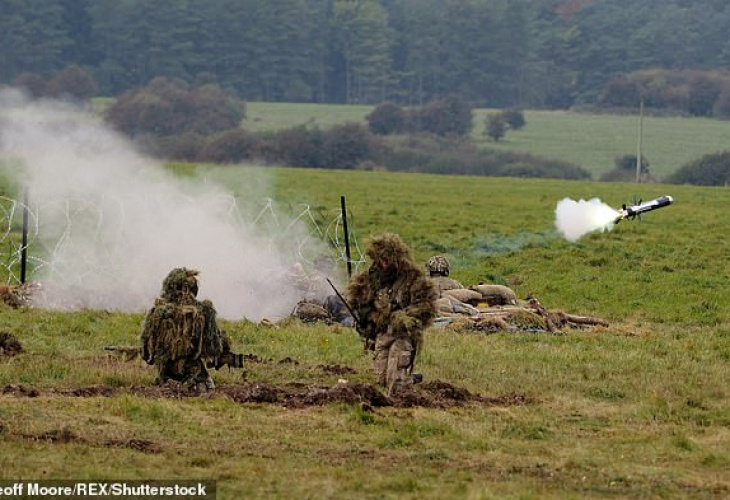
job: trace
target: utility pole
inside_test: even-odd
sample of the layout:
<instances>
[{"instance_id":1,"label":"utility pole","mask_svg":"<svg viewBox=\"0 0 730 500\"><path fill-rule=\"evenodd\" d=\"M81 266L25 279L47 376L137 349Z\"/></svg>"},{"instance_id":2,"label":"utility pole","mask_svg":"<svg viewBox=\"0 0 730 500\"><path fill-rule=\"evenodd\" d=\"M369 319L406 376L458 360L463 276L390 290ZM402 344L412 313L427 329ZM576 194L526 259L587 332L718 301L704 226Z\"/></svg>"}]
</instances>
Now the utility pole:
<instances>
[{"instance_id":1,"label":"utility pole","mask_svg":"<svg viewBox=\"0 0 730 500\"><path fill-rule=\"evenodd\" d=\"M642 147L643 123L644 97L641 97L640 102L640 108L637 137L637 146L636 169L636 183L641 183L641 169Z\"/></svg>"}]
</instances>

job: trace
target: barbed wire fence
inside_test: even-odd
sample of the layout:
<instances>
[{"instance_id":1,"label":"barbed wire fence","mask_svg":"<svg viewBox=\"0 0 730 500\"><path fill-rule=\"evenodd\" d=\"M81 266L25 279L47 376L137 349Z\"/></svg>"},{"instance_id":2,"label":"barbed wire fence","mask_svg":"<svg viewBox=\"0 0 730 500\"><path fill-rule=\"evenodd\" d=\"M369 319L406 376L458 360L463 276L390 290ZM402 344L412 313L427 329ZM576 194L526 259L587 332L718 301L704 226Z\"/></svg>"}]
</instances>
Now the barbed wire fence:
<instances>
[{"instance_id":1,"label":"barbed wire fence","mask_svg":"<svg viewBox=\"0 0 730 500\"><path fill-rule=\"evenodd\" d=\"M67 200L63 202L43 203L26 203L9 197L0 196L0 274L4 275L6 284L15 285L22 283L20 271L24 252L26 256L26 281L32 281L41 277L55 274L72 283L83 283L83 276L68 276L63 260L56 257L77 246L76 228L83 224L85 238L100 237L100 228L106 224L113 224L100 204L83 200ZM273 235L272 244L276 238L284 238L293 244L294 259L310 266L324 244L334 261L343 266L347 264L348 259L343 227L343 215L341 210L305 204L280 206L271 198L263 199L255 216L246 216L233 196L225 196L227 222L232 225L258 228L265 233ZM353 213L348 213L349 228L350 262L356 271L365 261L356 233L353 229ZM112 265L116 255L113 242L106 241L106 262L97 258L85 267L84 274L103 272L105 266ZM61 227L54 227L52 236L42 234L46 217L50 212L54 213L53 219L56 226L61 219ZM23 211L27 211L27 244L22 244ZM119 205L119 211L123 213L123 203L119 200L111 200Z\"/></svg>"}]
</instances>

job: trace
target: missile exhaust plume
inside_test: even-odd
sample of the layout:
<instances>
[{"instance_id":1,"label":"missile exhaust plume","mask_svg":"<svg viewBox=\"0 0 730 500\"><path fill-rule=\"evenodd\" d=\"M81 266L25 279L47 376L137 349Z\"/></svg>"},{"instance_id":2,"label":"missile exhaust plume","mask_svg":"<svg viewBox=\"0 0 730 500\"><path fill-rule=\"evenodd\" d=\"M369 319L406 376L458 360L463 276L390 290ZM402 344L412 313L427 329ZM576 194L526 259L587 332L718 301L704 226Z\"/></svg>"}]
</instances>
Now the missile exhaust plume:
<instances>
[{"instance_id":1,"label":"missile exhaust plume","mask_svg":"<svg viewBox=\"0 0 730 500\"><path fill-rule=\"evenodd\" d=\"M569 241L574 242L588 233L596 231L610 231L622 213L602 202L597 198L577 201L566 198L558 202L556 209L556 218L555 225L560 234Z\"/></svg>"}]
</instances>

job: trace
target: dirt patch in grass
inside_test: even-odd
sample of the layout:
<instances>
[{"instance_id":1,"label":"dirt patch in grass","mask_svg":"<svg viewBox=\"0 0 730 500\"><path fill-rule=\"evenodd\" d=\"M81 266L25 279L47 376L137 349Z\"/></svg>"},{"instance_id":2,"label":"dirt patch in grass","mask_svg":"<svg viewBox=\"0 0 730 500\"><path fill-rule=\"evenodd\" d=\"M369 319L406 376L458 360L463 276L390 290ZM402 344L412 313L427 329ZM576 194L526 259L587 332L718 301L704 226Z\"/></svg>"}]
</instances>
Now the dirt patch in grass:
<instances>
[{"instance_id":1,"label":"dirt patch in grass","mask_svg":"<svg viewBox=\"0 0 730 500\"><path fill-rule=\"evenodd\" d=\"M466 389L441 381L438 380L406 387L397 394L390 397L373 385L356 383L340 383L330 386L315 384L292 383L281 385L275 385L263 383L244 383L221 386L214 391L202 393L189 390L182 384L171 382L161 386L145 386L121 388L100 385L85 387L41 390L21 385L9 385L2 388L2 393L19 397L56 396L79 397L110 396L125 393L151 398L174 398L203 397L208 398L227 397L239 403L276 404L290 408L303 408L315 406L322 406L334 403L359 404L366 408L391 407L413 407L448 408L473 404L487 406L510 406L527 404L529 400L524 394L514 393L493 397L474 394Z\"/></svg>"},{"instance_id":2,"label":"dirt patch in grass","mask_svg":"<svg viewBox=\"0 0 730 500\"><path fill-rule=\"evenodd\" d=\"M40 392L36 389L32 387L25 386L21 384L10 384L5 386L2 390L2 394L12 395L20 397L36 397L40 395Z\"/></svg>"},{"instance_id":3,"label":"dirt patch in grass","mask_svg":"<svg viewBox=\"0 0 730 500\"><path fill-rule=\"evenodd\" d=\"M138 439L113 439L96 442L81 436L67 428L53 429L45 432L34 434L18 434L17 436L22 439L32 441L63 444L72 443L78 443L107 448L126 448L138 451L144 453L156 454L161 452L160 447L155 443L151 441Z\"/></svg>"},{"instance_id":4,"label":"dirt patch in grass","mask_svg":"<svg viewBox=\"0 0 730 500\"><path fill-rule=\"evenodd\" d=\"M328 373L338 375L354 374L358 372L350 367L337 364L333 365L320 364L316 366L316 368Z\"/></svg>"},{"instance_id":5,"label":"dirt patch in grass","mask_svg":"<svg viewBox=\"0 0 730 500\"><path fill-rule=\"evenodd\" d=\"M126 448L138 451L143 453L154 454L160 453L161 451L160 447L155 443L151 441L138 439L127 439L125 440L109 440L104 442L101 446L113 448Z\"/></svg>"},{"instance_id":6,"label":"dirt patch in grass","mask_svg":"<svg viewBox=\"0 0 730 500\"><path fill-rule=\"evenodd\" d=\"M265 364L272 361L271 358L267 360L255 354L244 354L243 357L245 362L250 362L260 364Z\"/></svg>"},{"instance_id":7,"label":"dirt patch in grass","mask_svg":"<svg viewBox=\"0 0 730 500\"><path fill-rule=\"evenodd\" d=\"M299 361L290 357L286 357L277 362L280 364L287 364L298 365L300 364Z\"/></svg>"},{"instance_id":8,"label":"dirt patch in grass","mask_svg":"<svg viewBox=\"0 0 730 500\"><path fill-rule=\"evenodd\" d=\"M19 436L24 439L35 441L42 441L56 443L85 442L85 440L72 431L66 428L61 429L54 429L38 434L20 434Z\"/></svg>"},{"instance_id":9,"label":"dirt patch in grass","mask_svg":"<svg viewBox=\"0 0 730 500\"><path fill-rule=\"evenodd\" d=\"M393 398L393 406L402 407L415 407L446 408L476 404L484 406L511 406L528 404L529 400L525 394L514 393L493 397L480 395L472 393L468 390L440 380L435 380L426 383L407 387Z\"/></svg>"},{"instance_id":10,"label":"dirt patch in grass","mask_svg":"<svg viewBox=\"0 0 730 500\"><path fill-rule=\"evenodd\" d=\"M21 344L13 334L8 332L0 332L0 356L13 356L19 354L23 352L23 348Z\"/></svg>"},{"instance_id":11,"label":"dirt patch in grass","mask_svg":"<svg viewBox=\"0 0 730 500\"><path fill-rule=\"evenodd\" d=\"M96 386L82 387L66 389L52 389L51 392L59 395L81 397L111 396L115 394L116 389L108 386L98 385Z\"/></svg>"}]
</instances>

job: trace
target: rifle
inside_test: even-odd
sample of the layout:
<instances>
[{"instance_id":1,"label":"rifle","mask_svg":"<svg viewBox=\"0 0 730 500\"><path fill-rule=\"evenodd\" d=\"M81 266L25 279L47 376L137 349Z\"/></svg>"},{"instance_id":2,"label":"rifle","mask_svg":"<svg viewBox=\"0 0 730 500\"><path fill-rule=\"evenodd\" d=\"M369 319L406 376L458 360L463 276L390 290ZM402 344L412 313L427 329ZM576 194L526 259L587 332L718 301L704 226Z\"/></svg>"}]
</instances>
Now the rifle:
<instances>
[{"instance_id":1,"label":"rifle","mask_svg":"<svg viewBox=\"0 0 730 500\"><path fill-rule=\"evenodd\" d=\"M219 357L213 362L208 362L208 367L214 368L218 370L222 367L227 365L229 368L242 368L244 365L244 355L239 353L228 351Z\"/></svg>"},{"instance_id":2,"label":"rifle","mask_svg":"<svg viewBox=\"0 0 730 500\"><path fill-rule=\"evenodd\" d=\"M347 301L342 295L329 278L326 278L327 281L339 299L340 299L347 310L353 318L356 330L363 338L365 343L364 346L364 350L374 350L375 344L375 340L368 334L366 326L352 308Z\"/></svg>"}]
</instances>

